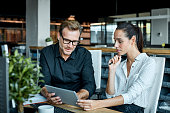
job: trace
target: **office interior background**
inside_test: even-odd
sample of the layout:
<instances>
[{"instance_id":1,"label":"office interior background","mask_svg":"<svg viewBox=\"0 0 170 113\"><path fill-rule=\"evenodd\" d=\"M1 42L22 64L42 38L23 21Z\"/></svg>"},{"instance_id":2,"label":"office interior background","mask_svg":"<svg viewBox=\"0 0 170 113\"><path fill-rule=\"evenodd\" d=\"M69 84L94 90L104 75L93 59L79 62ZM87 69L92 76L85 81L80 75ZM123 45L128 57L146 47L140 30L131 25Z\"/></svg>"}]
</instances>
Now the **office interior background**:
<instances>
[{"instance_id":1,"label":"office interior background","mask_svg":"<svg viewBox=\"0 0 170 113\"><path fill-rule=\"evenodd\" d=\"M88 47L91 46L108 48L112 48L114 44L113 35L115 29L118 23L126 21L130 22L140 27L142 31L144 38L144 48L158 48L157 51L164 51L161 49L169 50L170 40L170 8L169 4L167 0L155 1L141 0L143 1L133 0L126 1L122 0L110 0L100 1L96 0L76 1L66 1L50 0L50 34L55 44L57 41L57 35L60 24L63 20L68 19L75 19L79 21L83 28L83 31L81 35L80 44L82 46ZM0 45L7 44L8 46L9 52L13 52L17 48L21 54L26 55L26 25L26 0L5 0L1 2L0 13ZM167 53L155 54L152 56L160 56L166 57L166 63L163 82L158 107L158 112L169 112L170 102L170 52ZM104 90L106 86L107 76L107 63L108 59L112 57L115 53L107 52L102 52L102 77L101 86ZM33 60L37 60L39 55L35 49L29 50L29 55Z\"/></svg>"},{"instance_id":2,"label":"office interior background","mask_svg":"<svg viewBox=\"0 0 170 113\"><path fill-rule=\"evenodd\" d=\"M70 17L73 17L81 23L84 28L81 38L81 45L103 45L112 46L114 42L112 41L113 30L115 29L117 22L113 21L116 19L130 17L137 17L152 16L152 9L168 8L167 4L168 4L166 0L161 1L157 1L153 3L148 2L147 0L139 1L132 0L128 1L118 0L112 0L100 1L100 2L96 0L92 2L88 0L82 2L72 1L68 1L66 2L62 1L50 0L50 35L56 43L57 39L57 32L60 22ZM26 42L26 0L21 0L15 1L9 0L11 1L2 1L0 9L0 42L7 42L13 44L22 44ZM149 47L153 45L161 46L153 41L154 44L151 44L151 25L150 25L152 18L150 19L141 20L135 21L137 20L131 21L132 23L136 24L142 28L145 39L144 46ZM164 11L166 14L166 9L160 14L154 14L157 15L164 15ZM168 43L167 38L165 42L161 40L160 43ZM100 31L97 33L96 35L96 31Z\"/></svg>"}]
</instances>

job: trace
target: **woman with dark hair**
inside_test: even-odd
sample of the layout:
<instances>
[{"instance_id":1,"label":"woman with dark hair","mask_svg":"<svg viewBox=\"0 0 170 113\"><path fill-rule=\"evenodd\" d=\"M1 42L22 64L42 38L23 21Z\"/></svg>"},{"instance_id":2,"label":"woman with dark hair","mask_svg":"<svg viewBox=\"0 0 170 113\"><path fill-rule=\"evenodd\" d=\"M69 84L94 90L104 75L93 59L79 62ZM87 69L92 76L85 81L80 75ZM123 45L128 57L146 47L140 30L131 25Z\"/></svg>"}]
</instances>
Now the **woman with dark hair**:
<instances>
[{"instance_id":1,"label":"woman with dark hair","mask_svg":"<svg viewBox=\"0 0 170 113\"><path fill-rule=\"evenodd\" d=\"M154 79L155 61L149 57L146 53L142 53L143 43L142 34L139 28L129 23L123 23L119 24L114 33L115 47L117 51L117 55L113 57L113 58L109 60L109 69L107 85L106 90L106 95L107 99L101 100L78 100L78 105L86 110L91 110L103 107L109 107L116 110L126 113L142 113L144 112L144 108L147 106L149 93L150 90ZM121 62L121 56L126 54L127 55L127 59Z\"/></svg>"}]
</instances>

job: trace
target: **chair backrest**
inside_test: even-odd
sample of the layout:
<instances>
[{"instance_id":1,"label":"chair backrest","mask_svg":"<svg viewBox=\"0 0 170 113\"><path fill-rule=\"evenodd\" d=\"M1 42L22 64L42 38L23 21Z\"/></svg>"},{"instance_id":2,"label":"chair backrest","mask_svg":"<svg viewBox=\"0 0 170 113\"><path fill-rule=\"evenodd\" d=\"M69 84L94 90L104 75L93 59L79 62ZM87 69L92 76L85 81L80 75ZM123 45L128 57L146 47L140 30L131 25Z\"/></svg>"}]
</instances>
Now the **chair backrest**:
<instances>
[{"instance_id":1,"label":"chair backrest","mask_svg":"<svg viewBox=\"0 0 170 113\"><path fill-rule=\"evenodd\" d=\"M102 56L102 50L89 50L91 53L92 57L92 61L94 70L94 74L96 86L96 89L100 89L101 81L101 70Z\"/></svg>"},{"instance_id":2,"label":"chair backrest","mask_svg":"<svg viewBox=\"0 0 170 113\"><path fill-rule=\"evenodd\" d=\"M149 95L149 98L148 103L149 101L147 108L145 108L144 113L156 113L158 102L160 94L162 84L164 72L165 64L165 58L163 57L150 57L154 59L156 63L155 74L155 79L153 83L153 85L151 91Z\"/></svg>"}]
</instances>

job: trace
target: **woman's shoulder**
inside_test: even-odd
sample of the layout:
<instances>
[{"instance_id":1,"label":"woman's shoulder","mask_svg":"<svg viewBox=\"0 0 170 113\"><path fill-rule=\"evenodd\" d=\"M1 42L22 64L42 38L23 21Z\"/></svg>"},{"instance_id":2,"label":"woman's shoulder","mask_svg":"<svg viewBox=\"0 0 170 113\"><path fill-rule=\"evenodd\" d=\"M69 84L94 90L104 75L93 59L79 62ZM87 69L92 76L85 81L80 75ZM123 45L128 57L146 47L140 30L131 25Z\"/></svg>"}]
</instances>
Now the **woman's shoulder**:
<instances>
[{"instance_id":1,"label":"woman's shoulder","mask_svg":"<svg viewBox=\"0 0 170 113\"><path fill-rule=\"evenodd\" d=\"M143 55L143 61L150 64L151 62L151 64L155 64L155 61L152 56L147 55L146 53L142 53Z\"/></svg>"}]
</instances>

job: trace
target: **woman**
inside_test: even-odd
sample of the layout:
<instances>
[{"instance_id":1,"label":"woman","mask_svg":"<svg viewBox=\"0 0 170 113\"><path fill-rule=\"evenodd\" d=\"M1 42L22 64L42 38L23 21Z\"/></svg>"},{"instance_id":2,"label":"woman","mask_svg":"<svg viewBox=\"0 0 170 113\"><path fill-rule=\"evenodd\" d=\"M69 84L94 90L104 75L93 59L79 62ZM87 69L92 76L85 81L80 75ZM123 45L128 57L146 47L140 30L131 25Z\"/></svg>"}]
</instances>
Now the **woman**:
<instances>
[{"instance_id":1,"label":"woman","mask_svg":"<svg viewBox=\"0 0 170 113\"><path fill-rule=\"evenodd\" d=\"M154 77L155 61L149 57L146 53L142 53L143 43L142 33L141 32L139 28L129 23L121 23L116 29L114 33L115 47L117 51L118 54L111 59L109 61L109 69L107 85L106 89L106 93L107 99L101 100L78 100L77 104L85 110L91 110L104 107L109 107L116 110L126 113L143 113L144 109L147 105L147 99L149 95L150 88L151 88ZM125 55L126 54L127 55L127 59L121 62L121 55Z\"/></svg>"}]
</instances>

